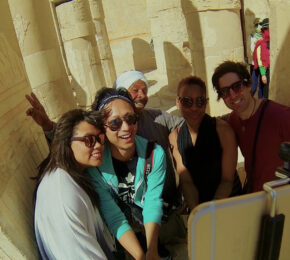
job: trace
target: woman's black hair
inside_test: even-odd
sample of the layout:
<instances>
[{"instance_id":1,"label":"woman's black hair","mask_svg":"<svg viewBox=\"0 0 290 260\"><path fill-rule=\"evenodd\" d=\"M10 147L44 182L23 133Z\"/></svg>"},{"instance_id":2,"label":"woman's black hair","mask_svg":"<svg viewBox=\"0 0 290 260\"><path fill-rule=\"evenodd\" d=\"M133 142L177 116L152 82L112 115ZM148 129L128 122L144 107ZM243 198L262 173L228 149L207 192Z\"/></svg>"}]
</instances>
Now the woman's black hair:
<instances>
[{"instance_id":1,"label":"woman's black hair","mask_svg":"<svg viewBox=\"0 0 290 260\"><path fill-rule=\"evenodd\" d=\"M200 78L196 76L188 76L184 78L180 80L180 81L177 88L177 93L179 96L180 89L185 86L190 86L197 85L199 86L201 90L205 97L206 95L206 86L204 81Z\"/></svg>"},{"instance_id":2,"label":"woman's black hair","mask_svg":"<svg viewBox=\"0 0 290 260\"><path fill-rule=\"evenodd\" d=\"M38 167L39 171L37 176L32 179L37 179L37 185L34 194L34 199L36 199L36 194L38 186L45 175L50 173L58 168L65 170L74 180L79 186L85 190L91 200L93 205L97 206L98 195L96 191L92 186L90 178L84 174L84 171L82 167L76 160L70 145L71 143L71 139L76 131L76 127L79 123L83 121L87 122L92 125L104 132L103 128L102 119L103 117L101 113L96 111L89 112L79 109L75 109L70 111L66 113L61 117L56 125L56 127L50 149L50 152L48 156Z\"/></svg>"}]
</instances>

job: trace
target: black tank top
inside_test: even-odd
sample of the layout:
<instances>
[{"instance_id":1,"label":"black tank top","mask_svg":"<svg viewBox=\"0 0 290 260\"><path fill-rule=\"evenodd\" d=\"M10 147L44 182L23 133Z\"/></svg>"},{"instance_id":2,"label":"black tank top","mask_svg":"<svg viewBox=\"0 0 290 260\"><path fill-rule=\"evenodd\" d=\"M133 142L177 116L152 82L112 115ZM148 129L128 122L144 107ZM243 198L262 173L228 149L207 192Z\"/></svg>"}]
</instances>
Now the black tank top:
<instances>
[{"instance_id":1,"label":"black tank top","mask_svg":"<svg viewBox=\"0 0 290 260\"><path fill-rule=\"evenodd\" d=\"M199 203L212 200L221 179L221 168L222 150L219 138L216 129L216 118L211 117L205 113L198 130L198 133L195 145L193 145L187 124L185 122L181 127L177 139L178 149L181 155L184 166L187 168L191 175L194 183L199 193Z\"/></svg>"}]
</instances>

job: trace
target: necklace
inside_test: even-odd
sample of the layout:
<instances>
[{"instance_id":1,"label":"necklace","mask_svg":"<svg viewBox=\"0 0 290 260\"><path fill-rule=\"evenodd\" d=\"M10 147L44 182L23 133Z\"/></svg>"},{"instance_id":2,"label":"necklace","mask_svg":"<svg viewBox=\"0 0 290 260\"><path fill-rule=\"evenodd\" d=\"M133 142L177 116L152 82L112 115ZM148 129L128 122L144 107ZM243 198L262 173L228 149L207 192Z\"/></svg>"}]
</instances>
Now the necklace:
<instances>
[{"instance_id":1,"label":"necklace","mask_svg":"<svg viewBox=\"0 0 290 260\"><path fill-rule=\"evenodd\" d=\"M253 98L254 102L254 105L251 113L249 117L244 121L246 121L245 125L243 122L242 125L242 130L243 132L247 129L246 128L248 122L246 120L247 120L252 117L252 116L254 113L256 105L256 100L257 99Z\"/></svg>"}]
</instances>

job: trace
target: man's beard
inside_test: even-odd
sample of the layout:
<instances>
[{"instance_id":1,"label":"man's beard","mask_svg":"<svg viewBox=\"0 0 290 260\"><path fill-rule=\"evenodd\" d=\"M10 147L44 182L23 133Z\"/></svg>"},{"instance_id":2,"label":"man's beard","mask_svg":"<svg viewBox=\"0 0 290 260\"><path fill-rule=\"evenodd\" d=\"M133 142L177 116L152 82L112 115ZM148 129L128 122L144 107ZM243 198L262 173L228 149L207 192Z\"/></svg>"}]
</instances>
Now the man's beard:
<instances>
[{"instance_id":1,"label":"man's beard","mask_svg":"<svg viewBox=\"0 0 290 260\"><path fill-rule=\"evenodd\" d=\"M135 99L134 102L135 105L138 110L143 110L145 107L148 101L148 99Z\"/></svg>"}]
</instances>

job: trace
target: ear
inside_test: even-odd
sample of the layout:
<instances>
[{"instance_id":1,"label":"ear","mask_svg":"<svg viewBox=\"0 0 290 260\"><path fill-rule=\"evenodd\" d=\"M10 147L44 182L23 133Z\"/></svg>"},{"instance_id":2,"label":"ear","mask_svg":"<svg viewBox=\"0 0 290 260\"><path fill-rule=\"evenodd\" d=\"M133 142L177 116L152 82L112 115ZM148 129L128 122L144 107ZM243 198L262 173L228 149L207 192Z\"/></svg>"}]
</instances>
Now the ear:
<instances>
[{"instance_id":1,"label":"ear","mask_svg":"<svg viewBox=\"0 0 290 260\"><path fill-rule=\"evenodd\" d=\"M209 99L210 98L206 98L205 106L206 104L207 106Z\"/></svg>"},{"instance_id":2,"label":"ear","mask_svg":"<svg viewBox=\"0 0 290 260\"><path fill-rule=\"evenodd\" d=\"M180 108L180 104L179 99L180 98L176 97L176 105L179 110Z\"/></svg>"}]
</instances>

